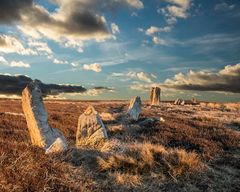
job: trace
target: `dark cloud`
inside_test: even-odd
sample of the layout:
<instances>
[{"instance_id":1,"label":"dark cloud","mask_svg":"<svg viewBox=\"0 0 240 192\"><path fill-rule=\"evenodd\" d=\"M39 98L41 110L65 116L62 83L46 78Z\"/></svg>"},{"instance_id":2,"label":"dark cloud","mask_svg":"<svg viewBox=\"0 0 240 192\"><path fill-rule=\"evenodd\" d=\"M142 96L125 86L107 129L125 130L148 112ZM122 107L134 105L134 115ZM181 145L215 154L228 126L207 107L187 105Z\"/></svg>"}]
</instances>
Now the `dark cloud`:
<instances>
[{"instance_id":1,"label":"dark cloud","mask_svg":"<svg viewBox=\"0 0 240 192\"><path fill-rule=\"evenodd\" d=\"M23 75L15 75L17 76L5 75L1 74L0 77L0 94L9 95L21 95L21 94L23 90L32 80L31 78ZM57 95L61 93L82 93L87 91L84 87L80 86L67 85L49 84L42 83L42 82L38 80L39 82L40 87L44 95Z\"/></svg>"},{"instance_id":2,"label":"dark cloud","mask_svg":"<svg viewBox=\"0 0 240 192\"><path fill-rule=\"evenodd\" d=\"M7 46L7 43L4 37L0 35L0 47L4 47Z\"/></svg>"},{"instance_id":3,"label":"dark cloud","mask_svg":"<svg viewBox=\"0 0 240 192\"><path fill-rule=\"evenodd\" d=\"M239 64L225 66L225 68L219 71L214 73L214 72L199 71L197 72L191 71L186 75L185 75L181 73L177 74L171 79L167 79L163 85L162 86L169 88L177 89L182 90L186 90L207 91L218 91L225 92L240 93L240 88L239 84L240 80L240 62Z\"/></svg>"},{"instance_id":4,"label":"dark cloud","mask_svg":"<svg viewBox=\"0 0 240 192\"><path fill-rule=\"evenodd\" d=\"M21 25L29 27L33 27L41 32L47 32L43 29L51 29L53 33L53 37L56 34L60 35L63 34L74 36L80 36L88 34L88 36L93 34L96 35L108 35L108 31L104 20L93 11L95 10L88 10L83 7L79 7L79 4L73 3L76 1L69 1L69 3L65 3L64 6L60 5L59 10L56 14L59 15L55 17L43 7L36 4L31 0L1 0L0 7L0 23L10 23L17 22Z\"/></svg>"},{"instance_id":5,"label":"dark cloud","mask_svg":"<svg viewBox=\"0 0 240 192\"><path fill-rule=\"evenodd\" d=\"M103 90L110 91L114 91L114 89L109 87L97 86L98 87L94 87L93 89L98 90Z\"/></svg>"},{"instance_id":6,"label":"dark cloud","mask_svg":"<svg viewBox=\"0 0 240 192\"><path fill-rule=\"evenodd\" d=\"M32 7L33 3L33 1L31 0L1 0L0 5L0 23L9 23L20 20L21 18L21 12Z\"/></svg>"},{"instance_id":7,"label":"dark cloud","mask_svg":"<svg viewBox=\"0 0 240 192\"><path fill-rule=\"evenodd\" d=\"M61 41L63 39L71 40L102 39L110 38L111 36L107 28L105 20L102 13L107 10L116 8L121 7L131 7L137 9L143 8L143 3L139 0L119 0L117 1L107 0L103 2L99 2L99 0L93 0L89 1L85 0L53 0L50 2L55 2L58 7L54 13L49 11L44 7L40 5L35 1L31 0L1 0L0 7L0 23L11 23L14 21L18 22L19 27L25 33L31 30L38 32L44 36L57 41Z\"/></svg>"}]
</instances>

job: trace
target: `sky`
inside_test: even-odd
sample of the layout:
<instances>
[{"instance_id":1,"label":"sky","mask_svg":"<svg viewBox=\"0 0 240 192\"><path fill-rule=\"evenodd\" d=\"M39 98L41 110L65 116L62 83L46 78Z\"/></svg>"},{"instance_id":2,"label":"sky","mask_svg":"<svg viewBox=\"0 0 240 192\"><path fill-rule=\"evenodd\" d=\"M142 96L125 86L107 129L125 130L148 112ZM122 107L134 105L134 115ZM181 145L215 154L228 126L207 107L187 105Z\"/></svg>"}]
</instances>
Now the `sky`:
<instances>
[{"instance_id":1,"label":"sky","mask_svg":"<svg viewBox=\"0 0 240 192\"><path fill-rule=\"evenodd\" d=\"M134 96L141 96L144 100L149 98L151 86L160 86L162 90L162 100L173 100L177 98L190 99L194 97L200 100L227 102L240 100L240 0L234 0L103 0L0 0L0 93L2 97L17 96L21 94L21 90L30 80L39 79L48 89L49 97L56 98L79 99L129 99ZM55 91L49 91L50 87Z\"/></svg>"}]
</instances>

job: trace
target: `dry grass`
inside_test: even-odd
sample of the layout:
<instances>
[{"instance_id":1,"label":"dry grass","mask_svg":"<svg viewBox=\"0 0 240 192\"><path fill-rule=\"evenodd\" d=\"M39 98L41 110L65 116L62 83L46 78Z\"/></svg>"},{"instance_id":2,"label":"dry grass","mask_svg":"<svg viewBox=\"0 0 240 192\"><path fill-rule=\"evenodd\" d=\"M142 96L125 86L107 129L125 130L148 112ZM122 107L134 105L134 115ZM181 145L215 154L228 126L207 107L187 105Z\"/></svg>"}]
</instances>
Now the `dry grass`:
<instances>
[{"instance_id":1,"label":"dry grass","mask_svg":"<svg viewBox=\"0 0 240 192\"><path fill-rule=\"evenodd\" d=\"M104 122L109 131L110 140L92 148L75 149L75 139L78 117L86 108L89 102L46 102L46 106L49 113L49 119L51 126L59 128L66 136L70 149L62 154L46 156L42 150L31 145L26 123L24 117L16 114L22 114L20 101L0 100L0 191L130 191L240 191L240 171L239 163L240 157L239 148L240 140L239 129L233 129L231 125L238 126L236 122L225 121L221 118L224 114L224 119L230 119L239 114L237 109L228 112L224 112L216 107L213 116L208 118L203 117L195 118L206 110L200 106L184 107L173 106L169 104L163 104L160 108L156 107L152 108L145 104L142 112L140 121L148 117L157 118L161 116L167 121L163 122L154 122L144 126L125 118L124 113L127 108L127 102L102 102L92 103L99 113L112 113L115 120L106 118Z\"/></svg>"},{"instance_id":2,"label":"dry grass","mask_svg":"<svg viewBox=\"0 0 240 192\"><path fill-rule=\"evenodd\" d=\"M131 173L140 177L141 175L145 176L153 174L162 176L175 178L182 175L194 173L194 172L203 170L204 165L198 155L194 152L187 152L182 149L167 149L160 145L155 145L148 143L141 144L136 143L132 144L127 144L129 145L124 147L127 149L123 153L111 154L104 157L99 157L98 162L101 171L115 171L125 173Z\"/></svg>"}]
</instances>

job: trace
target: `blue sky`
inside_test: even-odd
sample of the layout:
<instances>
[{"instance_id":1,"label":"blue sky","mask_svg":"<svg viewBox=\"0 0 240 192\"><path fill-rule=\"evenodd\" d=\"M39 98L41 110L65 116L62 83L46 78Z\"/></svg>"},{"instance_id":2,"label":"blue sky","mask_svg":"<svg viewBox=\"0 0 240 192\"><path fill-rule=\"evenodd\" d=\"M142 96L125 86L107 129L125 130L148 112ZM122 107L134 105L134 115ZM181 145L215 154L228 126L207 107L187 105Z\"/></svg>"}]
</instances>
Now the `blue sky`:
<instances>
[{"instance_id":1,"label":"blue sky","mask_svg":"<svg viewBox=\"0 0 240 192\"><path fill-rule=\"evenodd\" d=\"M240 87L237 82L240 78L240 2L236 0L125 0L114 1L108 0L102 2L95 0L56 0L48 1L40 0L36 1L24 0L25 4L17 7L7 6L9 1L4 0L1 4L0 11L9 8L9 13L0 14L0 74L7 73L11 75L20 74L26 75L34 79L38 79L46 83L82 85L90 90L83 94L61 94L61 97L76 99L128 99L136 95L148 99L150 87L157 85L162 87L163 99L188 98L196 97L204 100L227 101L240 101ZM98 90L91 89L96 86L108 87L110 89Z\"/></svg>"}]
</instances>

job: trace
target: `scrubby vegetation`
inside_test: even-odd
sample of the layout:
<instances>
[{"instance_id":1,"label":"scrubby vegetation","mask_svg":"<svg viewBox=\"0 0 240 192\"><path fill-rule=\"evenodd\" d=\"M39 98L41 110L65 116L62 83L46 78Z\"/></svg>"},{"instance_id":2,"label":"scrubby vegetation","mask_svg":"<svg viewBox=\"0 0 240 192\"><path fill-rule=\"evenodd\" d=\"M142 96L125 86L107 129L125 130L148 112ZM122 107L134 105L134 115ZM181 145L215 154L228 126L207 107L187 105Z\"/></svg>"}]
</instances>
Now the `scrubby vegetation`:
<instances>
[{"instance_id":1,"label":"scrubby vegetation","mask_svg":"<svg viewBox=\"0 0 240 192\"><path fill-rule=\"evenodd\" d=\"M78 149L75 148L75 137L78 117L87 107L90 102L75 102L49 101L45 102L49 115L49 121L52 127L58 127L65 135L70 147L66 152L56 155L45 155L43 150L31 145L26 123L22 115L21 102L17 100L0 100L0 191L131 191L240 191L240 168L239 164L240 158L240 131L232 126L238 126L236 120L240 113L236 108L225 111L221 108L208 111L204 106L175 106L165 103L158 107L152 108L145 103L138 123L130 120L124 116L128 102L91 102L99 113L105 112L112 113L116 120L104 121L109 131L110 139L92 148L83 147ZM159 118L160 116L164 118L165 122L157 121L141 126L139 122L149 117Z\"/></svg>"}]
</instances>

